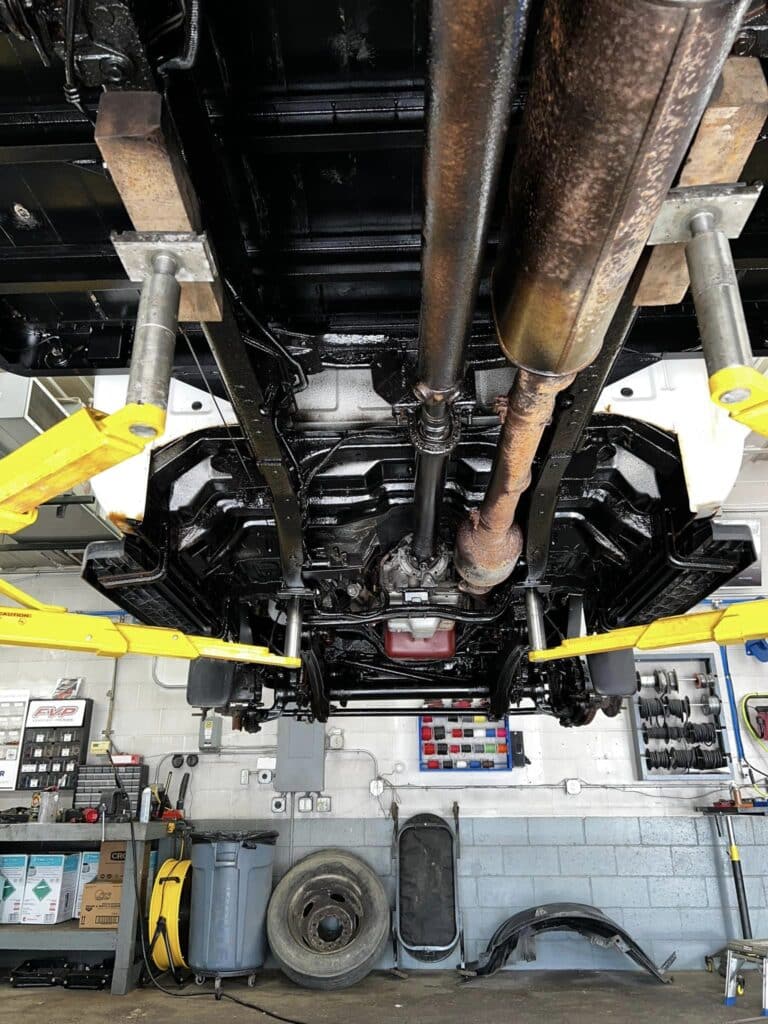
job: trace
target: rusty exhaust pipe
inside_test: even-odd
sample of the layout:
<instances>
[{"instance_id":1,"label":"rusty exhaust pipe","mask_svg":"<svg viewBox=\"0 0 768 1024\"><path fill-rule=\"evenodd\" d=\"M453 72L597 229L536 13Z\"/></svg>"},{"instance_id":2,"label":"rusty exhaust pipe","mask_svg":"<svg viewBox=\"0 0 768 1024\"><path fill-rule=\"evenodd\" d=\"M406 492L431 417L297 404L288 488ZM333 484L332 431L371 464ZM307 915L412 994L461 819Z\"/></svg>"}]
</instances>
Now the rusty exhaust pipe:
<instances>
[{"instance_id":1,"label":"rusty exhaust pipe","mask_svg":"<svg viewBox=\"0 0 768 1024\"><path fill-rule=\"evenodd\" d=\"M507 402L515 417L505 420L488 490L479 510L461 525L457 536L456 565L467 590L482 594L512 574L521 550L521 533L513 521L522 482L529 481L532 462L558 392L595 357L702 114L749 1L744 0L546 0L535 49L532 82L510 182L508 207L492 284L494 316L500 348L520 370Z\"/></svg>"},{"instance_id":2,"label":"rusty exhaust pipe","mask_svg":"<svg viewBox=\"0 0 768 1024\"><path fill-rule=\"evenodd\" d=\"M449 407L457 395L478 288L489 217L495 193L526 26L529 0L433 0L430 21L430 72L424 178L425 201L417 395L423 404L412 436L417 448L413 552L419 563L434 557L446 462L458 434Z\"/></svg>"},{"instance_id":3,"label":"rusty exhaust pipe","mask_svg":"<svg viewBox=\"0 0 768 1024\"><path fill-rule=\"evenodd\" d=\"M573 381L575 374L548 376L521 369L500 414L503 421L489 485L482 504L458 528L455 558L456 567L463 580L462 590L481 595L507 578L515 567L523 547L523 534L515 519L519 498L530 487L532 463L544 431L551 419L557 394Z\"/></svg>"}]
</instances>

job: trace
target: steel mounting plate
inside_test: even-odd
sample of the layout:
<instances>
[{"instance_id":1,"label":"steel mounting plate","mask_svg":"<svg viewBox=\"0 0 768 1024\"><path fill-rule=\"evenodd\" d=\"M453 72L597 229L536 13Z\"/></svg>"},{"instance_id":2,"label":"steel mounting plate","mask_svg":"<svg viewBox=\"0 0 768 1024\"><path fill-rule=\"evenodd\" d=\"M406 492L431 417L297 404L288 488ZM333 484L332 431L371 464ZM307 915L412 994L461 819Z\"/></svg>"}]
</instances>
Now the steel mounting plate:
<instances>
[{"instance_id":1,"label":"steel mounting plate","mask_svg":"<svg viewBox=\"0 0 768 1024\"><path fill-rule=\"evenodd\" d=\"M696 213L707 212L713 213L717 230L724 232L730 239L739 237L762 191L762 184L735 183L724 185L684 187L673 189L668 193L648 240L649 245L684 243L692 238L689 223Z\"/></svg>"},{"instance_id":2,"label":"steel mounting plate","mask_svg":"<svg viewBox=\"0 0 768 1024\"><path fill-rule=\"evenodd\" d=\"M170 252L181 266L176 275L179 282L213 282L216 278L215 265L206 234L167 232L124 232L119 234L114 232L109 236L130 280L140 282L144 280L151 271L151 260L157 253Z\"/></svg>"}]
</instances>

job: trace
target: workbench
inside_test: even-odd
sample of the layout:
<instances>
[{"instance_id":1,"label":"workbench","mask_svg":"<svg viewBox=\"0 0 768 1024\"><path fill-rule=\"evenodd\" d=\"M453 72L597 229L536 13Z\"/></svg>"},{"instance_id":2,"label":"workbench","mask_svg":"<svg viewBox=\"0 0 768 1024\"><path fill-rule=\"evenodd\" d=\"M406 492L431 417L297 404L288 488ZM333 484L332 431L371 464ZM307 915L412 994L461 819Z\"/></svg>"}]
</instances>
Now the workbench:
<instances>
[{"instance_id":1,"label":"workbench","mask_svg":"<svg viewBox=\"0 0 768 1024\"><path fill-rule=\"evenodd\" d=\"M20 963L27 954L97 952L114 957L111 991L113 995L125 995L136 985L142 965L138 931L139 911L133 879L134 864L129 823L107 823L102 837L102 824L31 823L0 824L0 852L25 852L72 851L98 847L103 839L127 842L125 872L119 925L116 930L81 929L77 919L50 925L0 924L0 950L16 950ZM166 822L141 823L133 824L138 862L143 863L146 845L169 840ZM158 863L165 857L160 849Z\"/></svg>"}]
</instances>

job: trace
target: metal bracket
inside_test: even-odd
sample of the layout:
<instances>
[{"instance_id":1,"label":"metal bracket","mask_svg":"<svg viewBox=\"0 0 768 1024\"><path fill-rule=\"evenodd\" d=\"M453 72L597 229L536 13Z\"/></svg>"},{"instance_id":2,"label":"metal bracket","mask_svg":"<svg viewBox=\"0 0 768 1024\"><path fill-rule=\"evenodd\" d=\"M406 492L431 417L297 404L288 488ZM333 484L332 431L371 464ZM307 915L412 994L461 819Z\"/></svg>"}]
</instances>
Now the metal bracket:
<instances>
[{"instance_id":1,"label":"metal bracket","mask_svg":"<svg viewBox=\"0 0 768 1024\"><path fill-rule=\"evenodd\" d=\"M205 233L200 234L175 232L124 232L120 234L114 232L109 236L130 281L142 282L152 271L153 258L162 253L170 253L180 266L175 275L179 282L213 282L218 276L213 256Z\"/></svg>"},{"instance_id":2,"label":"metal bracket","mask_svg":"<svg viewBox=\"0 0 768 1024\"><path fill-rule=\"evenodd\" d=\"M682 187L670 190L649 236L648 244L653 246L689 242L692 237L690 223L695 214L710 213L714 220L714 227L730 238L736 238L740 236L762 192L762 183L754 184L735 183L726 185Z\"/></svg>"},{"instance_id":3,"label":"metal bracket","mask_svg":"<svg viewBox=\"0 0 768 1024\"><path fill-rule=\"evenodd\" d=\"M294 598L311 599L316 596L315 588L302 586L291 588L281 588L276 592L275 597L279 600L290 600Z\"/></svg>"}]
</instances>

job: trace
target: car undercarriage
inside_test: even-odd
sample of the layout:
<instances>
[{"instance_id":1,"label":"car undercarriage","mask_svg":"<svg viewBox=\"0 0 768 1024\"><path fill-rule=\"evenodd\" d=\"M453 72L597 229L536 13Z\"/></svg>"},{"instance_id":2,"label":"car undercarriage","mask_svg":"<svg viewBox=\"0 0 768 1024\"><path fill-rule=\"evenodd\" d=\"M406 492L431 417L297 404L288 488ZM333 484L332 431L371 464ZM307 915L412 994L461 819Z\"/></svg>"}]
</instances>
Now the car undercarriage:
<instances>
[{"instance_id":1,"label":"car undercarriage","mask_svg":"<svg viewBox=\"0 0 768 1024\"><path fill-rule=\"evenodd\" d=\"M125 275L110 232L165 230L149 167L103 159L118 136L107 110L136 125L152 104L154 133L133 135L182 171L216 262L218 319L181 313L172 356L172 381L188 387L174 409L182 426L153 445L141 494L114 474L110 491L92 486L116 527L116 538L87 547L83 578L140 622L301 653L301 670L196 661L189 670L189 703L229 714L246 731L275 716L414 714L425 701L474 701L499 715L548 713L568 727L617 713L635 683L633 670L575 658L543 664L528 663L526 651L587 632L643 623L687 611L755 561L750 528L718 515L729 487L693 502L693 472L676 433L630 407L639 381L660 360L702 370L703 407L710 403L693 300L651 305L641 301L653 260L648 235L684 163L707 103L722 90L725 61L756 60L767 43L762 5L733 0L688 3L606 0L396 0L298 0L219 6L194 0L8 0L0 5L2 248L0 252L0 362L24 377L94 376L98 387L128 381L140 291ZM765 356L765 200L761 198L732 250L754 357ZM758 135L741 181L765 178L766 142ZM137 224L136 192L149 209L150 228ZM747 431L736 427L734 474ZM620 409L604 400L611 388L627 401Z\"/></svg>"}]
</instances>

